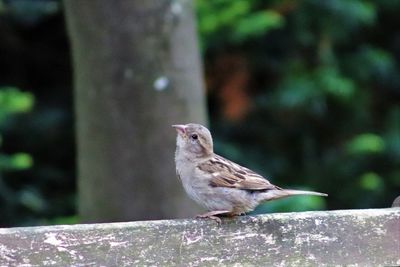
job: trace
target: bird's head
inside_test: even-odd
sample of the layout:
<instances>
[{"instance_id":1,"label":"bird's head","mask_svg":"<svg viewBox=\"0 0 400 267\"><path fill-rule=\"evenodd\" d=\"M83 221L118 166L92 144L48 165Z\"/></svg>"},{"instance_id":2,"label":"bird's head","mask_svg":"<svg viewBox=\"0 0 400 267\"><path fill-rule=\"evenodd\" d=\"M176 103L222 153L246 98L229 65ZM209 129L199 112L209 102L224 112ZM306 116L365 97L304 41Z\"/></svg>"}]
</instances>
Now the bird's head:
<instances>
[{"instance_id":1,"label":"bird's head","mask_svg":"<svg viewBox=\"0 0 400 267\"><path fill-rule=\"evenodd\" d=\"M184 153L193 157L200 158L209 156L213 154L213 143L211 134L209 130L205 127L199 124L190 123L185 125L172 125L172 127L176 129L177 133L177 148L180 153Z\"/></svg>"}]
</instances>

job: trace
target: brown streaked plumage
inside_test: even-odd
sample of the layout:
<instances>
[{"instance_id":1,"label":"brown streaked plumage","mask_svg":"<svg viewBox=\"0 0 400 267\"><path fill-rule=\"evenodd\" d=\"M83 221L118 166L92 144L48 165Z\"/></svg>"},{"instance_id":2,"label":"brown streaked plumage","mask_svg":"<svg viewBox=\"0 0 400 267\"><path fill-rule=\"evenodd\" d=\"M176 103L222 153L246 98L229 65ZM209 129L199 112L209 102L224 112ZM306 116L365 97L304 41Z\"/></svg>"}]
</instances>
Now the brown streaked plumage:
<instances>
[{"instance_id":1,"label":"brown streaked plumage","mask_svg":"<svg viewBox=\"0 0 400 267\"><path fill-rule=\"evenodd\" d=\"M277 187L273 185L267 180L260 175L250 170L232 162L218 155L214 154L214 157L208 161L203 162L198 165L198 168L204 172L213 174L214 177L210 180L210 185L216 187L227 187L254 191L259 190L276 189Z\"/></svg>"},{"instance_id":2,"label":"brown streaked plumage","mask_svg":"<svg viewBox=\"0 0 400 267\"><path fill-rule=\"evenodd\" d=\"M327 194L309 191L283 189L272 184L262 176L248 169L218 155L213 152L213 143L211 134L207 128L201 125L192 123L184 125L172 125L177 131L177 146L175 156L176 170L185 190L190 197L199 204L207 208L209 212L197 216L211 218L220 222L220 219L215 215L226 215L231 216L240 215L253 209L262 202L294 195L306 195L327 196Z\"/></svg>"}]
</instances>

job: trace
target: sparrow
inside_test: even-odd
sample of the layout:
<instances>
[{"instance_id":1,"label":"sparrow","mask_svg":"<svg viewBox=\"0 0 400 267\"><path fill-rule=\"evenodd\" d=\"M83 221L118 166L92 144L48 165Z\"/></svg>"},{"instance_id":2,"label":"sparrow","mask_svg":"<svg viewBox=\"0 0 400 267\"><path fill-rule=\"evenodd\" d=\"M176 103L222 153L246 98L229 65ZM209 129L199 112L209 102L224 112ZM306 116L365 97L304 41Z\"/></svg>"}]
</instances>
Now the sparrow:
<instances>
[{"instance_id":1,"label":"sparrow","mask_svg":"<svg viewBox=\"0 0 400 267\"><path fill-rule=\"evenodd\" d=\"M271 183L265 178L249 169L242 166L214 153L213 148L213 140L210 131L205 127L199 124L190 123L185 125L181 124L172 126L177 132L175 157L176 171L177 175L181 181L184 188L189 197L200 205L206 208L208 212L203 214L197 215L198 218L209 218L221 223L221 219L216 216L236 216L244 214L255 209L260 203L272 200L295 195L304 195L327 196L327 194L317 192L287 189L283 189Z\"/></svg>"}]
</instances>

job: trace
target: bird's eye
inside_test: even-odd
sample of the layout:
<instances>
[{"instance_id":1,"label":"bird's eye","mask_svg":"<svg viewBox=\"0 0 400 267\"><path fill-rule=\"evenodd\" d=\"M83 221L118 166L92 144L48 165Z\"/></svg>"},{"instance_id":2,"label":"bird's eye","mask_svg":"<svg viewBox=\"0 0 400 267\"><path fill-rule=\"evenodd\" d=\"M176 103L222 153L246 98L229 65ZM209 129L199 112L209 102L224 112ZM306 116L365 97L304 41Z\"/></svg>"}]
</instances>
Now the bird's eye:
<instances>
[{"instance_id":1,"label":"bird's eye","mask_svg":"<svg viewBox=\"0 0 400 267\"><path fill-rule=\"evenodd\" d=\"M191 137L193 140L197 140L198 139L198 135L196 134L192 134Z\"/></svg>"}]
</instances>

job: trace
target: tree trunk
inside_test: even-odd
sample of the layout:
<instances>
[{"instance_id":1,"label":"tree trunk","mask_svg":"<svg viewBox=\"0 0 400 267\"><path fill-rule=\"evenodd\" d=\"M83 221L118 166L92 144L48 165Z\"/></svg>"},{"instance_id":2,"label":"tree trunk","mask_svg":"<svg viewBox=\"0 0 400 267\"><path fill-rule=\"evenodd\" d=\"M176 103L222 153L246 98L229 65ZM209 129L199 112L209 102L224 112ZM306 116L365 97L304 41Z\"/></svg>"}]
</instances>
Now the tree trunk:
<instances>
[{"instance_id":1,"label":"tree trunk","mask_svg":"<svg viewBox=\"0 0 400 267\"><path fill-rule=\"evenodd\" d=\"M194 215L199 209L185 196L179 181L176 177L174 163L175 133L170 124L194 122L205 123L206 118L204 94L201 73L201 69L191 1L181 0L112 1L108 0L85 1L77 0L65 0L66 18L72 47L75 82L75 97L77 140L78 146L79 210L82 220L87 222L116 221L185 217Z\"/></svg>"}]
</instances>

